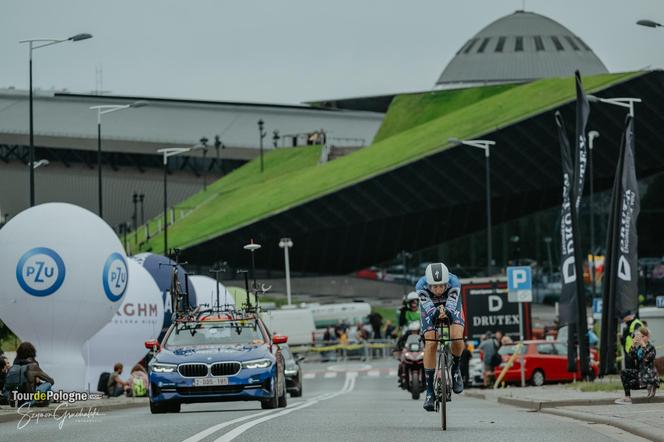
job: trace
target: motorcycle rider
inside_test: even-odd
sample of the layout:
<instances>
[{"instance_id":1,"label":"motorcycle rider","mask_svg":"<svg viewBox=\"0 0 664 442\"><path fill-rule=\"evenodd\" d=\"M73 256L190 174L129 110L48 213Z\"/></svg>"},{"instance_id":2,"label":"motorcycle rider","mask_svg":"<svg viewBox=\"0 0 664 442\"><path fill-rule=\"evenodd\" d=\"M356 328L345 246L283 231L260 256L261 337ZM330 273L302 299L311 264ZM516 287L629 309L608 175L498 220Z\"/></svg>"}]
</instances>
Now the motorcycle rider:
<instances>
[{"instance_id":1,"label":"motorcycle rider","mask_svg":"<svg viewBox=\"0 0 664 442\"><path fill-rule=\"evenodd\" d=\"M408 331L403 334L397 341L397 348L399 352L399 359L400 361L398 369L398 375L399 387L406 388L404 381L404 362L402 358L401 353L406 345L409 339L414 339L411 336L419 338L420 332L420 321L418 320L416 321L412 321L408 326Z\"/></svg>"},{"instance_id":2,"label":"motorcycle rider","mask_svg":"<svg viewBox=\"0 0 664 442\"><path fill-rule=\"evenodd\" d=\"M420 322L419 297L416 291L412 291L406 296L404 304L400 310L399 321L399 327L401 328L405 327L415 321Z\"/></svg>"},{"instance_id":3,"label":"motorcycle rider","mask_svg":"<svg viewBox=\"0 0 664 442\"><path fill-rule=\"evenodd\" d=\"M460 357L464 349L463 334L465 322L460 297L460 282L457 276L450 274L444 263L431 263L426 268L425 275L417 282L416 289L420 299L421 327L425 339L424 364L427 390L423 408L428 411L434 411L434 379L439 335L436 321L448 318L450 323L451 352L453 357L452 371L452 389L457 394L463 392L464 385L460 367Z\"/></svg>"}]
</instances>

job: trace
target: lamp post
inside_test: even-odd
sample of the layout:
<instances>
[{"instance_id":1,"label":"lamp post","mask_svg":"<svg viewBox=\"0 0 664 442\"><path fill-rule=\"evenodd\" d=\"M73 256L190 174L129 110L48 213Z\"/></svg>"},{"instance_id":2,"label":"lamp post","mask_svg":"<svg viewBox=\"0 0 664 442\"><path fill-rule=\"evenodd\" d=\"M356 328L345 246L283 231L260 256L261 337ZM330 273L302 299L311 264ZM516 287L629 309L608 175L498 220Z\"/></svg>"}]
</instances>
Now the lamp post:
<instances>
[{"instance_id":1,"label":"lamp post","mask_svg":"<svg viewBox=\"0 0 664 442\"><path fill-rule=\"evenodd\" d=\"M593 197L594 199L593 156L594 139L599 137L600 135L598 131L593 130L588 133L589 147L589 167L590 189L590 238L591 260L591 284L592 288L591 292L594 300L596 294L595 263L595 245L594 241L595 237L594 222L594 204Z\"/></svg>"},{"instance_id":2,"label":"lamp post","mask_svg":"<svg viewBox=\"0 0 664 442\"><path fill-rule=\"evenodd\" d=\"M293 245L293 241L289 238L282 238L279 243L279 247L284 248L285 270L286 281L287 301L288 305L291 305L291 290L290 271L289 254L289 250Z\"/></svg>"},{"instance_id":3,"label":"lamp post","mask_svg":"<svg viewBox=\"0 0 664 442\"><path fill-rule=\"evenodd\" d=\"M663 25L657 22L647 19L637 20L636 24L641 26L648 27L652 28L663 27Z\"/></svg>"},{"instance_id":4,"label":"lamp post","mask_svg":"<svg viewBox=\"0 0 664 442\"><path fill-rule=\"evenodd\" d=\"M124 105L98 105L89 107L89 109L97 111L97 159L98 181L98 204L99 216L103 219L102 188L102 162L101 127L101 116L109 113L132 108L136 108L145 106L149 103L145 101L136 101L136 102Z\"/></svg>"},{"instance_id":5,"label":"lamp post","mask_svg":"<svg viewBox=\"0 0 664 442\"><path fill-rule=\"evenodd\" d=\"M255 251L261 248L261 244L254 243L254 239L251 239L249 244L242 247L251 252L251 272L250 276L253 280L253 289L255 290L257 289L257 285L255 271Z\"/></svg>"},{"instance_id":6,"label":"lamp post","mask_svg":"<svg viewBox=\"0 0 664 442\"><path fill-rule=\"evenodd\" d=\"M490 169L490 147L496 144L495 141L477 139L471 140L460 140L456 138L450 138L449 141L477 148L483 149L485 154L486 192L486 207L487 229L487 277L490 277L492 273L492 265L493 261L492 256L492 238L491 229L492 225L491 218L491 192Z\"/></svg>"},{"instance_id":7,"label":"lamp post","mask_svg":"<svg viewBox=\"0 0 664 442\"><path fill-rule=\"evenodd\" d=\"M174 156L188 152L192 150L204 148L200 145L195 145L195 146L183 148L166 148L158 149L157 152L163 154L164 178L164 197L163 206L164 212L163 216L164 222L164 255L168 257L168 221L167 188L168 164L168 158Z\"/></svg>"},{"instance_id":8,"label":"lamp post","mask_svg":"<svg viewBox=\"0 0 664 442\"><path fill-rule=\"evenodd\" d=\"M28 43L29 49L29 157L30 171L29 176L30 198L30 207L34 206L35 202L34 175L34 131L33 95L33 50L69 41L75 42L92 38L92 35L87 33L81 33L65 39L28 39L19 41L19 43Z\"/></svg>"},{"instance_id":9,"label":"lamp post","mask_svg":"<svg viewBox=\"0 0 664 442\"><path fill-rule=\"evenodd\" d=\"M258 125L259 132L260 146L260 171L262 174L264 170L263 153L263 140L267 134L267 132L263 130L264 126L264 121L260 118L257 123Z\"/></svg>"},{"instance_id":10,"label":"lamp post","mask_svg":"<svg viewBox=\"0 0 664 442\"><path fill-rule=\"evenodd\" d=\"M202 149L203 151L203 190L206 191L207 187L207 176L206 159L208 148L207 143L209 138L205 137L201 137L199 141Z\"/></svg>"},{"instance_id":11,"label":"lamp post","mask_svg":"<svg viewBox=\"0 0 664 442\"><path fill-rule=\"evenodd\" d=\"M278 147L278 142L280 138L279 131L275 129L274 131L273 129L273 138L272 136L273 141L273 145L275 149Z\"/></svg>"},{"instance_id":12,"label":"lamp post","mask_svg":"<svg viewBox=\"0 0 664 442\"><path fill-rule=\"evenodd\" d=\"M642 99L638 98L625 97L619 98L602 98L592 95L587 96L589 102L609 104L629 109L629 115L634 117L634 104L642 102Z\"/></svg>"},{"instance_id":13,"label":"lamp post","mask_svg":"<svg viewBox=\"0 0 664 442\"><path fill-rule=\"evenodd\" d=\"M145 224L144 217L144 204L145 194L140 194L139 197L141 218L141 225L143 225Z\"/></svg>"}]
</instances>

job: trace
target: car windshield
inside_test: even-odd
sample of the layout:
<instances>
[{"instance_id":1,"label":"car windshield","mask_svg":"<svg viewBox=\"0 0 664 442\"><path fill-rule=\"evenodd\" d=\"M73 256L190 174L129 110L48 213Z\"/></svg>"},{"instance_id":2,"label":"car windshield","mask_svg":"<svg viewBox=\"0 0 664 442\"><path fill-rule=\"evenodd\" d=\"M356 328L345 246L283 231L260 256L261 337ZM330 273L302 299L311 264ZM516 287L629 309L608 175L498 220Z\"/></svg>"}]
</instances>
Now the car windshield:
<instances>
[{"instance_id":1,"label":"car windshield","mask_svg":"<svg viewBox=\"0 0 664 442\"><path fill-rule=\"evenodd\" d=\"M255 321L226 321L222 322L192 322L177 324L175 328L170 333L165 347L200 346L233 345L259 344L263 344L265 341L260 329L257 325Z\"/></svg>"},{"instance_id":2,"label":"car windshield","mask_svg":"<svg viewBox=\"0 0 664 442\"><path fill-rule=\"evenodd\" d=\"M516 345L503 345L499 350L499 354L502 355L511 355L515 353ZM522 345L520 353L525 355L525 351L526 347Z\"/></svg>"}]
</instances>

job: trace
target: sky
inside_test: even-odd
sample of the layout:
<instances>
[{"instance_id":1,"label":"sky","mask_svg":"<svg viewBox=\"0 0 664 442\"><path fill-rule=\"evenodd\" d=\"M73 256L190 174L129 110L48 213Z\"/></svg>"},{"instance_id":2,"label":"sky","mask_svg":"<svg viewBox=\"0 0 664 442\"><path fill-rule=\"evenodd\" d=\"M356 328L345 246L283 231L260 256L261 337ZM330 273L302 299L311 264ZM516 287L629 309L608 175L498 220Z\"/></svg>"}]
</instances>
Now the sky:
<instances>
[{"instance_id":1,"label":"sky","mask_svg":"<svg viewBox=\"0 0 664 442\"><path fill-rule=\"evenodd\" d=\"M17 41L32 38L65 38L84 31L94 35L90 40L47 47L34 51L34 87L84 93L100 89L97 72L102 71L101 89L112 94L247 102L289 103L430 89L455 52L474 34L494 20L524 7L522 0L238 0L3 0L0 9L0 87L28 88L28 48ZM525 0L525 9L548 16L564 25L590 45L611 72L664 67L664 28L652 29L634 25L642 17L664 23L664 0Z\"/></svg>"}]
</instances>

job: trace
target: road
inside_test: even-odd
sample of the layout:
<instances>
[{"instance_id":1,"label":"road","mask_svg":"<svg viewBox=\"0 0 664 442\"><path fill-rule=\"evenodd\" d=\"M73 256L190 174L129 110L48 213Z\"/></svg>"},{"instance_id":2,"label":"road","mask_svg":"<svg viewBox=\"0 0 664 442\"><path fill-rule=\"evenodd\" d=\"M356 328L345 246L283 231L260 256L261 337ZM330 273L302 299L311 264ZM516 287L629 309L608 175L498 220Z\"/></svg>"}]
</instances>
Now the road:
<instances>
[{"instance_id":1,"label":"road","mask_svg":"<svg viewBox=\"0 0 664 442\"><path fill-rule=\"evenodd\" d=\"M62 421L62 429L53 418L42 418L38 422L32 421L19 430L16 422L0 423L0 441L120 441L124 440L205 442L216 441L346 441L402 440L432 441L450 437L457 441L571 441L642 440L607 426L589 424L461 396L455 396L449 412L450 421L446 435L439 430L440 415L423 411L421 401L413 401L408 394L396 387L395 363L392 359L367 363L353 362L334 364L305 364L304 396L290 399L287 409L261 410L258 403L246 402L184 405L180 414L152 415L146 407L111 411L91 419L72 418Z\"/></svg>"}]
</instances>

